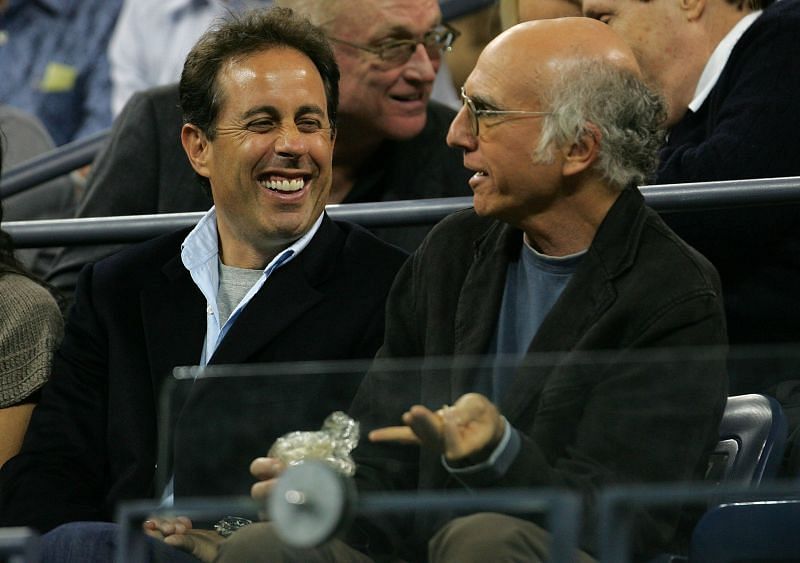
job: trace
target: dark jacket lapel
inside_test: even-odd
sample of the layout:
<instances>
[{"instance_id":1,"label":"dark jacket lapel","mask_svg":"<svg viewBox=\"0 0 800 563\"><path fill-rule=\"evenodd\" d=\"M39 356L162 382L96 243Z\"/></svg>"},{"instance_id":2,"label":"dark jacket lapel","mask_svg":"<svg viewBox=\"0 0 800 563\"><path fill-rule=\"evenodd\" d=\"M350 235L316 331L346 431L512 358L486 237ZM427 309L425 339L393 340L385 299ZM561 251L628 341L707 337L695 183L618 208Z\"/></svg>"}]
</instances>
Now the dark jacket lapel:
<instances>
[{"instance_id":1,"label":"dark jacket lapel","mask_svg":"<svg viewBox=\"0 0 800 563\"><path fill-rule=\"evenodd\" d=\"M528 355L575 350L579 348L580 341L591 328L618 298L613 282L616 277L631 267L646 216L643 198L636 188L628 188L622 192L601 224L590 247L566 288L541 325L528 350ZM540 393L553 366L545 366L541 369L518 369L509 392L501 404L502 409L512 421L531 406L535 396Z\"/></svg>"},{"instance_id":2,"label":"dark jacket lapel","mask_svg":"<svg viewBox=\"0 0 800 563\"><path fill-rule=\"evenodd\" d=\"M145 331L148 357L155 390L159 390L162 380L171 374L173 367L185 365L197 365L200 361L206 330L206 305L204 297L192 280L190 275L183 265L179 256L174 256L162 269L163 276L160 281L142 290L141 298L142 321Z\"/></svg>"},{"instance_id":3,"label":"dark jacket lapel","mask_svg":"<svg viewBox=\"0 0 800 563\"><path fill-rule=\"evenodd\" d=\"M318 231L301 254L274 272L241 313L209 362L216 364L245 362L261 349L268 345L279 334L294 324L296 320L324 297L317 287L332 274L344 242L345 235L326 214Z\"/></svg>"},{"instance_id":4,"label":"dark jacket lapel","mask_svg":"<svg viewBox=\"0 0 800 563\"><path fill-rule=\"evenodd\" d=\"M522 232L502 223L494 222L485 235L476 241L473 261L466 275L458 302L455 320L455 356L477 357L486 354L495 330L504 291L508 262L518 259L522 240ZM475 378L480 376L475 369L471 366L464 369L455 368L452 373L451 401L475 388Z\"/></svg>"}]
</instances>

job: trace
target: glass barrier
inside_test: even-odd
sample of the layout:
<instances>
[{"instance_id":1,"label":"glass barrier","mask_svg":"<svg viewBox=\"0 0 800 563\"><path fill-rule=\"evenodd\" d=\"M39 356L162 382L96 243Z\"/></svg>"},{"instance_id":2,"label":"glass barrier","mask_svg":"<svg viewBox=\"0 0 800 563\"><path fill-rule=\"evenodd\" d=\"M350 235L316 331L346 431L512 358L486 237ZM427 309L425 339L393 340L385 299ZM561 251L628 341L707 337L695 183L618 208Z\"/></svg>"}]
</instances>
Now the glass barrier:
<instances>
[{"instance_id":1,"label":"glass barrier","mask_svg":"<svg viewBox=\"0 0 800 563\"><path fill-rule=\"evenodd\" d=\"M546 548L552 561L573 561L576 546L598 561L649 561L660 555L688 553L693 525L709 508L740 501L790 499L796 490L791 484L771 484L786 468L784 453L792 453L788 432L792 412L767 397L741 394L780 390L789 405L795 377L800 383L800 349L793 347L746 349L684 349L536 355L525 359L468 357L407 360L189 367L177 368L162 388L158 487L171 502L154 499L121 506L121 561L137 561L137 536L143 520L155 514L190 516L198 528L210 529L228 516L271 521L274 531L287 542L304 548L331 538L401 561L423 561L431 540L449 522L473 513L479 526L486 512L510 515L527 531L529 521L552 535ZM266 504L248 499L253 483L250 462L266 455L282 436L280 453L289 465ZM444 427L449 438L428 438L428 447L406 442L415 434L403 426L403 414L413 405L424 405L429 411L414 411L418 435L426 436L422 419ZM360 427L358 444L351 456L357 468L353 477L346 476L351 427L341 421L323 429L326 418L337 410L348 413ZM463 444L488 427L492 436L471 449ZM376 442L369 432L388 426L400 426ZM506 423L484 425L483 420L494 421L494 404ZM443 444L464 446L441 454ZM738 397L725 400L730 387Z\"/></svg>"}]
</instances>

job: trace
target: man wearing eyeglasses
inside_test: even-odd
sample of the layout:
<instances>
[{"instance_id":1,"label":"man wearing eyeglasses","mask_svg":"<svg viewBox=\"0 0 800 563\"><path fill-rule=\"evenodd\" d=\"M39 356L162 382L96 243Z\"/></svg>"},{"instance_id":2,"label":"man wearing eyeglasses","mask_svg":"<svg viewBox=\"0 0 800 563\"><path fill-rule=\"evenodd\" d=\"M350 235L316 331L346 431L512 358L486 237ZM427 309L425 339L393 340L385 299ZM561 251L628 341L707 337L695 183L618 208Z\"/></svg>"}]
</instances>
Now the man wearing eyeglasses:
<instances>
[{"instance_id":1,"label":"man wearing eyeglasses","mask_svg":"<svg viewBox=\"0 0 800 563\"><path fill-rule=\"evenodd\" d=\"M446 131L454 112L430 100L434 81L444 53L450 50L458 36L457 31L441 22L441 14L437 0L278 0L275 5L290 7L324 29L333 46L342 73L339 132L334 160L334 182L331 195L331 202L378 201L468 195L464 171L453 168L449 149L443 148ZM422 231L416 231L410 241L412 250L421 240Z\"/></svg>"},{"instance_id":2,"label":"man wearing eyeglasses","mask_svg":"<svg viewBox=\"0 0 800 563\"><path fill-rule=\"evenodd\" d=\"M450 377L424 378L402 398L384 374L368 375L351 410L371 439L355 452L362 480L371 491L462 486L473 491L523 487L567 487L590 499L605 485L700 480L717 439L717 429L726 398L726 376L722 357L702 366L671 361L647 366L621 361L644 350L690 346L725 346L726 334L719 279L710 263L680 240L645 203L635 186L651 173L662 138L663 102L644 85L632 50L610 29L583 17L518 24L487 45L461 91L463 107L451 126L447 142L463 151L465 167L471 170L474 208L452 215L437 226L399 273L387 303L386 336L378 358L496 355L521 361L544 353L613 350L617 360L604 369L573 365L567 356L546 367L526 366L514 371L496 359L490 373L471 378L455 370ZM430 561L547 561L547 533L535 523L513 515L480 513L448 521L422 515L413 520L418 551L393 544L405 560L418 558L426 549ZM637 561L674 546L679 510L640 512L632 546ZM593 505L589 500L578 560L585 561L596 552ZM393 530L379 522L369 544L375 549ZM421 446L417 472L409 468L407 445Z\"/></svg>"},{"instance_id":3,"label":"man wearing eyeglasses","mask_svg":"<svg viewBox=\"0 0 800 563\"><path fill-rule=\"evenodd\" d=\"M448 142L462 151L474 196L474 208L457 213L438 224L398 274L388 300L385 338L376 365L359 389L351 412L368 436L354 452L357 486L366 491L468 490L475 491L565 486L587 499L579 562L591 561L596 550L594 498L604 485L690 481L703 476L727 396L723 356L708 356L700 367L671 348L697 345L724 346L726 338L718 276L709 263L677 237L645 203L635 186L651 172L662 137L663 102L644 85L632 51L607 27L584 17L519 24L488 44L462 89L463 107L451 125ZM479 513L463 517L426 513L420 504L418 514L358 519L347 540L372 559L440 562L547 561L549 534L533 521L509 514ZM330 558L347 547L336 539L313 551L296 552L280 543L270 524L245 526L220 544L218 561L364 561L363 557ZM672 546L676 535L679 510L637 511L633 547L638 561ZM488 372L465 370L461 361L452 370L380 372L380 359L484 355L493 361ZM278 459L258 458L252 464L254 498L266 499L283 469ZM205 539L184 531L169 541L194 549ZM585 353L602 350L614 355L610 365L591 365ZM662 362L629 361L663 348L671 349ZM566 353L555 362L521 363L554 352ZM515 359L510 371L498 358Z\"/></svg>"},{"instance_id":4,"label":"man wearing eyeglasses","mask_svg":"<svg viewBox=\"0 0 800 563\"><path fill-rule=\"evenodd\" d=\"M234 474L218 471L199 484L190 444L199 442L219 457L229 444L228 456L251 448L250 458L277 437L298 427L317 427L331 411L347 407L359 381L343 374L303 379L301 391L295 378L274 378L265 386L246 382L250 395L259 397L263 411L240 427L227 417L250 404L250 397L214 394L206 386L210 379L196 378L188 398L176 402L175 418L161 416L158 399L167 396L173 367L184 365L208 366L372 358L382 339L384 305L392 280L407 255L354 225L332 221L324 212L331 184L339 73L331 46L318 28L286 9L274 8L218 23L202 36L187 58L180 85L181 107L185 120L180 139L199 179L213 192L215 205L195 226L148 241L85 268L48 381L32 417L21 453L4 464L0 473L0 526L29 526L45 534L43 561L111 562L106 539L117 533L107 525L119 503L136 498L226 494ZM157 450L167 424L186 428L161 442L174 453L168 467L174 477L165 489L155 490ZM216 434L196 423L209 405L200 398L208 392L225 414L216 420L224 434ZM232 470L249 477L244 462Z\"/></svg>"}]
</instances>

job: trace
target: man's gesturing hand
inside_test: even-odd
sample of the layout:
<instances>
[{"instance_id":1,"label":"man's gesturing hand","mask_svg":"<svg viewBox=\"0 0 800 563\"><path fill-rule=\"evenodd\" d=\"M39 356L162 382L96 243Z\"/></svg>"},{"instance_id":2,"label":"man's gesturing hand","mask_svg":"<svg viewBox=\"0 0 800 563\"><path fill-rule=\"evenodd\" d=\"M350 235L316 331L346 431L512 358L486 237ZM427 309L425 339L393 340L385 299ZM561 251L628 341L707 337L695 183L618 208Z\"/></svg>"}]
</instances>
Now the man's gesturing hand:
<instances>
[{"instance_id":1,"label":"man's gesturing hand","mask_svg":"<svg viewBox=\"0 0 800 563\"><path fill-rule=\"evenodd\" d=\"M368 435L372 442L391 441L409 444L418 444L435 450L443 454L448 461L467 460L478 462L496 447L502 437L506 423L493 403L483 395L475 393L468 393L459 398L453 406L445 406L435 412L421 405L414 405L401 417L405 426L387 427L374 430Z\"/></svg>"},{"instance_id":2,"label":"man's gesturing hand","mask_svg":"<svg viewBox=\"0 0 800 563\"><path fill-rule=\"evenodd\" d=\"M209 563L215 559L219 549L219 544L225 539L215 531L193 529L191 519L182 516L171 518L152 517L144 522L142 526L143 530L147 535L162 540L169 545L193 555L203 561Z\"/></svg>"}]
</instances>

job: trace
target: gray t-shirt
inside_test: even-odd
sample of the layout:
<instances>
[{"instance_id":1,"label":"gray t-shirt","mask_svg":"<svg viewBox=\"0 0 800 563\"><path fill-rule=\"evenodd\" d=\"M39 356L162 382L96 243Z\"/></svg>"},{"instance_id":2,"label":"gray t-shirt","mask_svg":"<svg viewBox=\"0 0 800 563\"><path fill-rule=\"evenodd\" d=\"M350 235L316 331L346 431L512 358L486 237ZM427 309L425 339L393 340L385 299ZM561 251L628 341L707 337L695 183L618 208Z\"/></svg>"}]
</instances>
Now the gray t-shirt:
<instances>
[{"instance_id":1,"label":"gray t-shirt","mask_svg":"<svg viewBox=\"0 0 800 563\"><path fill-rule=\"evenodd\" d=\"M217 295L217 303L220 317L219 319L220 325L224 325L232 312L241 301L251 288L264 274L263 270L253 270L228 266L219 261L219 287Z\"/></svg>"}]
</instances>

